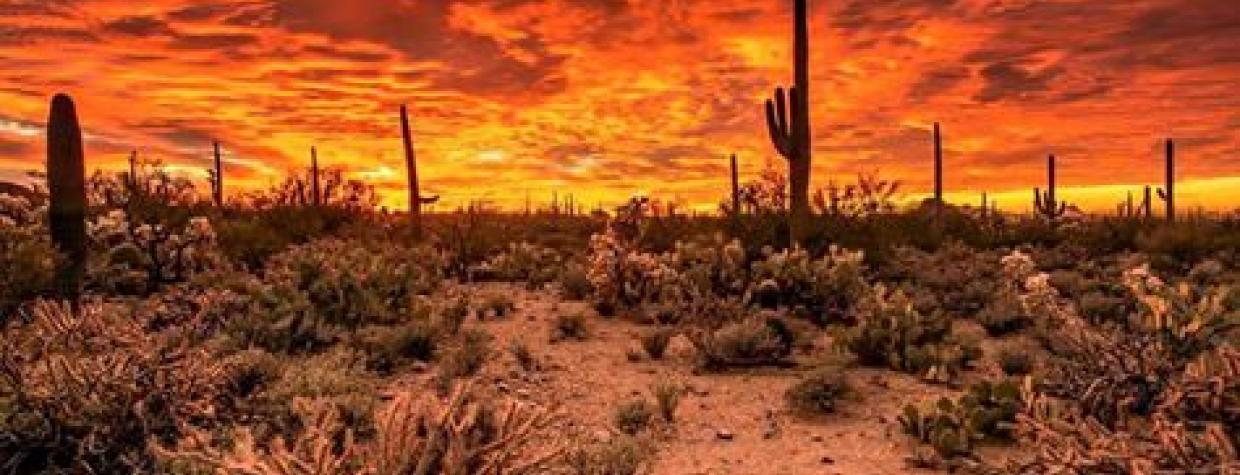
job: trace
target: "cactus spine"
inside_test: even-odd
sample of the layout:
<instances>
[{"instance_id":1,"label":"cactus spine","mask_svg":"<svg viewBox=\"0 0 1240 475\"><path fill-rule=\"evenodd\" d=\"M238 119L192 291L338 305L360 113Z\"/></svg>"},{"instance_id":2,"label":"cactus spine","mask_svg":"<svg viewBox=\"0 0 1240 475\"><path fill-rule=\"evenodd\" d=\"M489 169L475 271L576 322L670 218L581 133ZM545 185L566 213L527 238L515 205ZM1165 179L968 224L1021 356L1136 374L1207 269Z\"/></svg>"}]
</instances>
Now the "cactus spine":
<instances>
[{"instance_id":1,"label":"cactus spine","mask_svg":"<svg viewBox=\"0 0 1240 475\"><path fill-rule=\"evenodd\" d=\"M80 293L87 255L85 218L87 209L85 179L84 155L81 130L73 100L65 94L58 94L52 100L47 129L47 176L49 192L49 227L53 243L65 259L58 267L56 279L57 289L61 297L75 299Z\"/></svg>"},{"instance_id":2,"label":"cactus spine","mask_svg":"<svg viewBox=\"0 0 1240 475\"><path fill-rule=\"evenodd\" d=\"M768 130L773 144L778 153L788 161L789 171L790 201L789 232L794 243L804 240L809 218L809 187L811 167L811 136L809 102L809 46L807 0L795 0L794 11L794 63L795 85L785 93L784 88L776 88L773 99L766 100L765 108Z\"/></svg>"},{"instance_id":3,"label":"cactus spine","mask_svg":"<svg viewBox=\"0 0 1240 475\"><path fill-rule=\"evenodd\" d=\"M943 168L942 141L940 124L936 122L933 126L934 156L934 200L936 205L940 206L944 203L943 198ZM985 201L983 197L983 206Z\"/></svg>"},{"instance_id":4,"label":"cactus spine","mask_svg":"<svg viewBox=\"0 0 1240 475\"><path fill-rule=\"evenodd\" d=\"M1164 201L1166 209L1165 213L1167 222L1175 222L1174 186L1175 182L1174 141L1168 138L1165 144L1165 180L1164 188L1160 188L1157 192L1160 199Z\"/></svg>"},{"instance_id":5,"label":"cactus spine","mask_svg":"<svg viewBox=\"0 0 1240 475\"><path fill-rule=\"evenodd\" d=\"M738 162L736 154L732 154L730 158L730 177L731 185L732 213L734 217L740 217L742 212L741 207L741 202L739 178Z\"/></svg>"},{"instance_id":6,"label":"cactus spine","mask_svg":"<svg viewBox=\"0 0 1240 475\"><path fill-rule=\"evenodd\" d=\"M213 141L214 163L212 174L212 196L215 206L222 207L224 202L224 179L221 147L218 141Z\"/></svg>"},{"instance_id":7,"label":"cactus spine","mask_svg":"<svg viewBox=\"0 0 1240 475\"><path fill-rule=\"evenodd\" d=\"M409 119L406 105L400 105L400 117L408 181L410 222L415 238L420 238L422 234L422 204L432 204L438 201L438 197L425 197L421 195L418 178L417 165Z\"/></svg>"},{"instance_id":8,"label":"cactus spine","mask_svg":"<svg viewBox=\"0 0 1240 475\"><path fill-rule=\"evenodd\" d=\"M311 148L311 180L312 204L315 206L321 206L323 203L323 196L321 192L320 179L320 172L317 155L317 148L313 146Z\"/></svg>"},{"instance_id":9,"label":"cactus spine","mask_svg":"<svg viewBox=\"0 0 1240 475\"><path fill-rule=\"evenodd\" d=\"M1047 167L1048 171L1048 188L1043 194L1039 189L1035 188L1034 193L1034 208L1036 213L1046 218L1053 223L1066 213L1066 203L1056 199L1056 166L1055 157L1053 154L1048 157Z\"/></svg>"}]
</instances>

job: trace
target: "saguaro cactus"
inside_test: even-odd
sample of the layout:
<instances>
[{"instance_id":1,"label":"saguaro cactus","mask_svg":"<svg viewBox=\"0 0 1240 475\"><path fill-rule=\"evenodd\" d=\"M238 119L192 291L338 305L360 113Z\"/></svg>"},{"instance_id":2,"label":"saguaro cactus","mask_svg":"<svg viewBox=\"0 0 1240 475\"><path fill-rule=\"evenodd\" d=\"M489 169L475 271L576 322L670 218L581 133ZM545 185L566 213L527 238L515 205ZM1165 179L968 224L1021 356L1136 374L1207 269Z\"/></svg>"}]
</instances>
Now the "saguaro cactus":
<instances>
[{"instance_id":1,"label":"saguaro cactus","mask_svg":"<svg viewBox=\"0 0 1240 475\"><path fill-rule=\"evenodd\" d=\"M765 105L768 130L773 144L778 153L788 161L790 209L789 226L792 240L797 243L804 239L809 218L809 187L811 167L811 135L809 101L810 94L809 79L809 45L807 0L795 0L794 11L794 63L795 85L785 93L784 88L776 88L773 99L768 99Z\"/></svg>"},{"instance_id":2,"label":"saguaro cactus","mask_svg":"<svg viewBox=\"0 0 1240 475\"><path fill-rule=\"evenodd\" d=\"M734 217L740 217L742 213L741 206L741 202L739 178L738 161L736 154L732 154L730 158L730 177L731 185L732 213Z\"/></svg>"},{"instance_id":3,"label":"saguaro cactus","mask_svg":"<svg viewBox=\"0 0 1240 475\"><path fill-rule=\"evenodd\" d=\"M1153 202L1152 193L1152 189L1148 184L1144 189L1144 193L1143 200L1141 206L1143 214L1146 219L1152 218L1152 200Z\"/></svg>"},{"instance_id":4,"label":"saguaro cactus","mask_svg":"<svg viewBox=\"0 0 1240 475\"><path fill-rule=\"evenodd\" d=\"M1164 188L1160 188L1157 192L1160 199L1164 201L1166 209L1165 214L1168 222L1174 222L1175 218L1174 187L1175 181L1174 140L1168 139L1165 144L1165 181Z\"/></svg>"},{"instance_id":5,"label":"saguaro cactus","mask_svg":"<svg viewBox=\"0 0 1240 475\"><path fill-rule=\"evenodd\" d=\"M311 148L311 182L312 204L315 206L321 206L323 203L323 197L320 184L320 171L317 156L317 148L313 146Z\"/></svg>"},{"instance_id":6,"label":"saguaro cactus","mask_svg":"<svg viewBox=\"0 0 1240 475\"><path fill-rule=\"evenodd\" d=\"M934 156L934 200L936 205L940 206L944 203L943 198L943 168L942 141L940 124L936 122L933 126Z\"/></svg>"},{"instance_id":7,"label":"saguaro cactus","mask_svg":"<svg viewBox=\"0 0 1240 475\"><path fill-rule=\"evenodd\" d=\"M1048 188L1044 194L1039 189L1035 188L1034 193L1034 208L1036 213L1043 216L1053 223L1054 221L1066 214L1067 206L1066 202L1056 200L1056 174L1055 157L1053 154L1048 157Z\"/></svg>"},{"instance_id":8,"label":"saguaro cactus","mask_svg":"<svg viewBox=\"0 0 1240 475\"><path fill-rule=\"evenodd\" d=\"M224 202L224 174L220 142L213 142L214 160L214 165L212 173L212 195L215 206L222 207Z\"/></svg>"},{"instance_id":9,"label":"saguaro cactus","mask_svg":"<svg viewBox=\"0 0 1240 475\"><path fill-rule=\"evenodd\" d=\"M416 158L406 105L400 105L400 115L407 171L409 198L409 209L411 224L414 236L420 238L422 234L422 204L432 204L438 201L438 197L425 197L421 195L419 184Z\"/></svg>"},{"instance_id":10,"label":"saguaro cactus","mask_svg":"<svg viewBox=\"0 0 1240 475\"><path fill-rule=\"evenodd\" d=\"M47 176L50 199L49 208L49 227L53 243L64 258L58 267L56 279L57 290L62 297L74 299L79 295L87 257L86 212L87 206L85 182L84 154L81 130L73 100L65 94L58 94L53 98L47 125Z\"/></svg>"}]
</instances>

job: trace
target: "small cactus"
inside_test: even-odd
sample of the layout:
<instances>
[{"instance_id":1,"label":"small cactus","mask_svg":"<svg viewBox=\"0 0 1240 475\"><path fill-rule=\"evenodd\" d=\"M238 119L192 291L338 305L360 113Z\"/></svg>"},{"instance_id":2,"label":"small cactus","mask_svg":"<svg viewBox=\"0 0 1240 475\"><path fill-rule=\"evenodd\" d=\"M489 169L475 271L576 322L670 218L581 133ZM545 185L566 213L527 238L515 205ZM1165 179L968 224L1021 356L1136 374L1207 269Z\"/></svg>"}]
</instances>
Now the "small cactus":
<instances>
[{"instance_id":1,"label":"small cactus","mask_svg":"<svg viewBox=\"0 0 1240 475\"><path fill-rule=\"evenodd\" d=\"M323 203L323 197L320 184L320 172L317 155L317 148L313 146L311 148L311 187L312 199L311 201L314 206L321 206Z\"/></svg>"},{"instance_id":2,"label":"small cactus","mask_svg":"<svg viewBox=\"0 0 1240 475\"><path fill-rule=\"evenodd\" d=\"M224 175L220 142L216 141L213 144L214 157L213 168L210 172L210 176L212 189L212 198L215 206L222 207L224 202Z\"/></svg>"},{"instance_id":3,"label":"small cactus","mask_svg":"<svg viewBox=\"0 0 1240 475\"><path fill-rule=\"evenodd\" d=\"M47 128L47 176L49 192L49 226L53 243L64 258L57 271L57 290L63 298L75 299L79 295L87 257L86 213L87 209L84 156L81 130L73 100L65 94L58 94L53 98Z\"/></svg>"},{"instance_id":4,"label":"small cactus","mask_svg":"<svg viewBox=\"0 0 1240 475\"><path fill-rule=\"evenodd\" d=\"M730 178L731 186L732 212L734 217L740 217L742 212L741 207L741 200L739 178L738 162L736 154L732 154L730 158Z\"/></svg>"},{"instance_id":5,"label":"small cactus","mask_svg":"<svg viewBox=\"0 0 1240 475\"><path fill-rule=\"evenodd\" d=\"M933 126L934 156L934 201L936 205L940 206L944 203L943 196L943 167L942 140L940 124L936 122ZM985 198L983 198L983 203L985 202Z\"/></svg>"}]
</instances>

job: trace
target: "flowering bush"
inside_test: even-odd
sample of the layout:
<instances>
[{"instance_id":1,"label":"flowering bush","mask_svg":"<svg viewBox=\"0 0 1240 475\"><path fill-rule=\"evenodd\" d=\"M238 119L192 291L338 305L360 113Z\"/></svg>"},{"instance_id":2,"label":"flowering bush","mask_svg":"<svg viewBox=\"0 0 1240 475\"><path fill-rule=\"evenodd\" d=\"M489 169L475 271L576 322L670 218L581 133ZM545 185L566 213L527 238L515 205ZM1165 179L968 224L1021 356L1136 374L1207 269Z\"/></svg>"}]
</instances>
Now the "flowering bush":
<instances>
[{"instance_id":1,"label":"flowering bush","mask_svg":"<svg viewBox=\"0 0 1240 475\"><path fill-rule=\"evenodd\" d=\"M753 263L750 278L752 283L748 292L751 299L766 306L782 305L803 307L816 322L821 323L845 320L852 305L867 294L869 287L864 278L863 252L831 246L826 255L814 260L808 252L800 248L768 253L765 259Z\"/></svg>"}]
</instances>

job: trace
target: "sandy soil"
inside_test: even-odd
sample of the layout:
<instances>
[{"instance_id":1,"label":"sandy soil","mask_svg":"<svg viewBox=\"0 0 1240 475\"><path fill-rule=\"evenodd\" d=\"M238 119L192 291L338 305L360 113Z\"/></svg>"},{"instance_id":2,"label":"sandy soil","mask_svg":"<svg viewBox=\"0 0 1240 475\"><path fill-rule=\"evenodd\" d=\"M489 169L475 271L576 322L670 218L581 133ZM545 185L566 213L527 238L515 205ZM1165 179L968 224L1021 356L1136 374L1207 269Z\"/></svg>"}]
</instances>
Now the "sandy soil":
<instances>
[{"instance_id":1,"label":"sandy soil","mask_svg":"<svg viewBox=\"0 0 1240 475\"><path fill-rule=\"evenodd\" d=\"M674 340L665 359L630 361L630 348L640 353L637 339L643 327L627 321L598 318L581 302L564 302L553 291L532 292L513 285L491 284L475 286L475 292L509 292L518 303L515 316L479 322L472 317L466 325L485 329L495 337L496 355L482 372L482 385L493 391L559 408L567 419L566 430L596 438L610 437L615 407L637 396L648 397L655 382L669 379L690 388L679 407L675 424L655 430L658 450L652 473L659 475L767 474L879 474L934 473L911 468L906 461L916 444L902 433L896 417L903 405L957 394L953 388L926 384L911 376L885 370L853 369L849 374L858 395L842 404L836 414L809 419L789 413L782 395L806 368L760 369L714 374L695 372L691 346L682 337ZM551 343L551 328L555 315L578 311L589 315L591 336L587 341ZM540 360L541 370L529 372L520 369L508 349L516 340L525 343ZM430 384L430 371L403 376L396 384ZM965 380L978 379L981 374L970 374Z\"/></svg>"}]
</instances>

